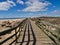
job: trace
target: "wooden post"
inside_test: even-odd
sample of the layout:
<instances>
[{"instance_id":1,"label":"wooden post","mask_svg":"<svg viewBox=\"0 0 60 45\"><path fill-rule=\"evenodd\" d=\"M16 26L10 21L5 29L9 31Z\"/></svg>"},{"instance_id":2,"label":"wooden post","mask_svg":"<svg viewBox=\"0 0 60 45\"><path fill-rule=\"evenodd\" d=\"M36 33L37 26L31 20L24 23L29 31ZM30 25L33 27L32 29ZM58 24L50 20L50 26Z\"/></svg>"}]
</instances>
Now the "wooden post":
<instances>
[{"instance_id":1,"label":"wooden post","mask_svg":"<svg viewBox=\"0 0 60 45\"><path fill-rule=\"evenodd\" d=\"M20 35L20 33L21 29L19 25L19 34L18 38Z\"/></svg>"},{"instance_id":2,"label":"wooden post","mask_svg":"<svg viewBox=\"0 0 60 45\"><path fill-rule=\"evenodd\" d=\"M17 33L15 36L16 40L15 45L16 45L17 41ZM15 34L17 32L16 28L15 30Z\"/></svg>"}]
</instances>

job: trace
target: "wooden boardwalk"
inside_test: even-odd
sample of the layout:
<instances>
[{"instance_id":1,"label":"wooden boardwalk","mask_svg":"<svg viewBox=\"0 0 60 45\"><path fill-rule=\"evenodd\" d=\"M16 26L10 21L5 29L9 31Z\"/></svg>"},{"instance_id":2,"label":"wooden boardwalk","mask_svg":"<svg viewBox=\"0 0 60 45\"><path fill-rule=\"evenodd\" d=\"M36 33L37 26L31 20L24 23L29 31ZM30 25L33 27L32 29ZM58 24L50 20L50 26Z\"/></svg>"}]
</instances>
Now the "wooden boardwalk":
<instances>
[{"instance_id":1,"label":"wooden boardwalk","mask_svg":"<svg viewBox=\"0 0 60 45\"><path fill-rule=\"evenodd\" d=\"M23 31L22 31L19 39L18 40L17 44L15 45L55 45L53 41L46 35L44 33L41 29L38 28L34 21L28 20L25 26Z\"/></svg>"}]
</instances>

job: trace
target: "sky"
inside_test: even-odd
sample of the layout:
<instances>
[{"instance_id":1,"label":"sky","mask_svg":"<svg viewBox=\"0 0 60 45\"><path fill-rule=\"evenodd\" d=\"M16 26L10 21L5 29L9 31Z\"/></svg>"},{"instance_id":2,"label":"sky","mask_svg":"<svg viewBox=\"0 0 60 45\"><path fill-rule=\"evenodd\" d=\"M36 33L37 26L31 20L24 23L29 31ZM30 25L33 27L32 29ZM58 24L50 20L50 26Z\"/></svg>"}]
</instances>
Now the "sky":
<instances>
[{"instance_id":1,"label":"sky","mask_svg":"<svg viewBox=\"0 0 60 45\"><path fill-rule=\"evenodd\" d=\"M16 17L14 18L19 17L35 17L48 16L55 16L56 18L56 16L60 17L60 0L0 0L0 18L11 18Z\"/></svg>"}]
</instances>

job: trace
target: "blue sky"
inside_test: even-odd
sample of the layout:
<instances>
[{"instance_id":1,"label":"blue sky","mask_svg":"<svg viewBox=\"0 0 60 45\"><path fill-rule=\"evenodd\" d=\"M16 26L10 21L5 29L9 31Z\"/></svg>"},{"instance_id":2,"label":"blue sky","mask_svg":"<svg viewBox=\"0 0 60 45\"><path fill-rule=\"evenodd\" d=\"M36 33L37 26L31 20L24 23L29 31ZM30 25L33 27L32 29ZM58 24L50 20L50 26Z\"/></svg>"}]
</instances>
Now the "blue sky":
<instances>
[{"instance_id":1,"label":"blue sky","mask_svg":"<svg viewBox=\"0 0 60 45\"><path fill-rule=\"evenodd\" d=\"M60 16L60 0L0 0L0 18L4 18L17 17L34 17L47 16Z\"/></svg>"}]
</instances>

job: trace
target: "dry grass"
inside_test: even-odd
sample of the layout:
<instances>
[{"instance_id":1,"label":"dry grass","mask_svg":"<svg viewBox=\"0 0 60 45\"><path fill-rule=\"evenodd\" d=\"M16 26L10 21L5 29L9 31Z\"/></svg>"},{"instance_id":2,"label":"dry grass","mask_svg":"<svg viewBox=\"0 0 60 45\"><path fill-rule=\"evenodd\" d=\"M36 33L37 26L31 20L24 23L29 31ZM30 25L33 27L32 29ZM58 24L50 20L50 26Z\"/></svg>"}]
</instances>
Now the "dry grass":
<instances>
[{"instance_id":1,"label":"dry grass","mask_svg":"<svg viewBox=\"0 0 60 45\"><path fill-rule=\"evenodd\" d=\"M14 20L16 19L12 20L0 20L0 32L4 31L13 27L22 21L21 19L17 20L19 19ZM15 31L13 31L5 35L1 36L0 37L0 42L4 40L15 33ZM9 45L9 43L15 39L15 37L12 38L12 39L2 45Z\"/></svg>"},{"instance_id":2,"label":"dry grass","mask_svg":"<svg viewBox=\"0 0 60 45\"><path fill-rule=\"evenodd\" d=\"M60 17L39 17L37 18L32 18L33 21L35 21L39 19L41 21L51 22L49 23L60 25Z\"/></svg>"}]
</instances>

